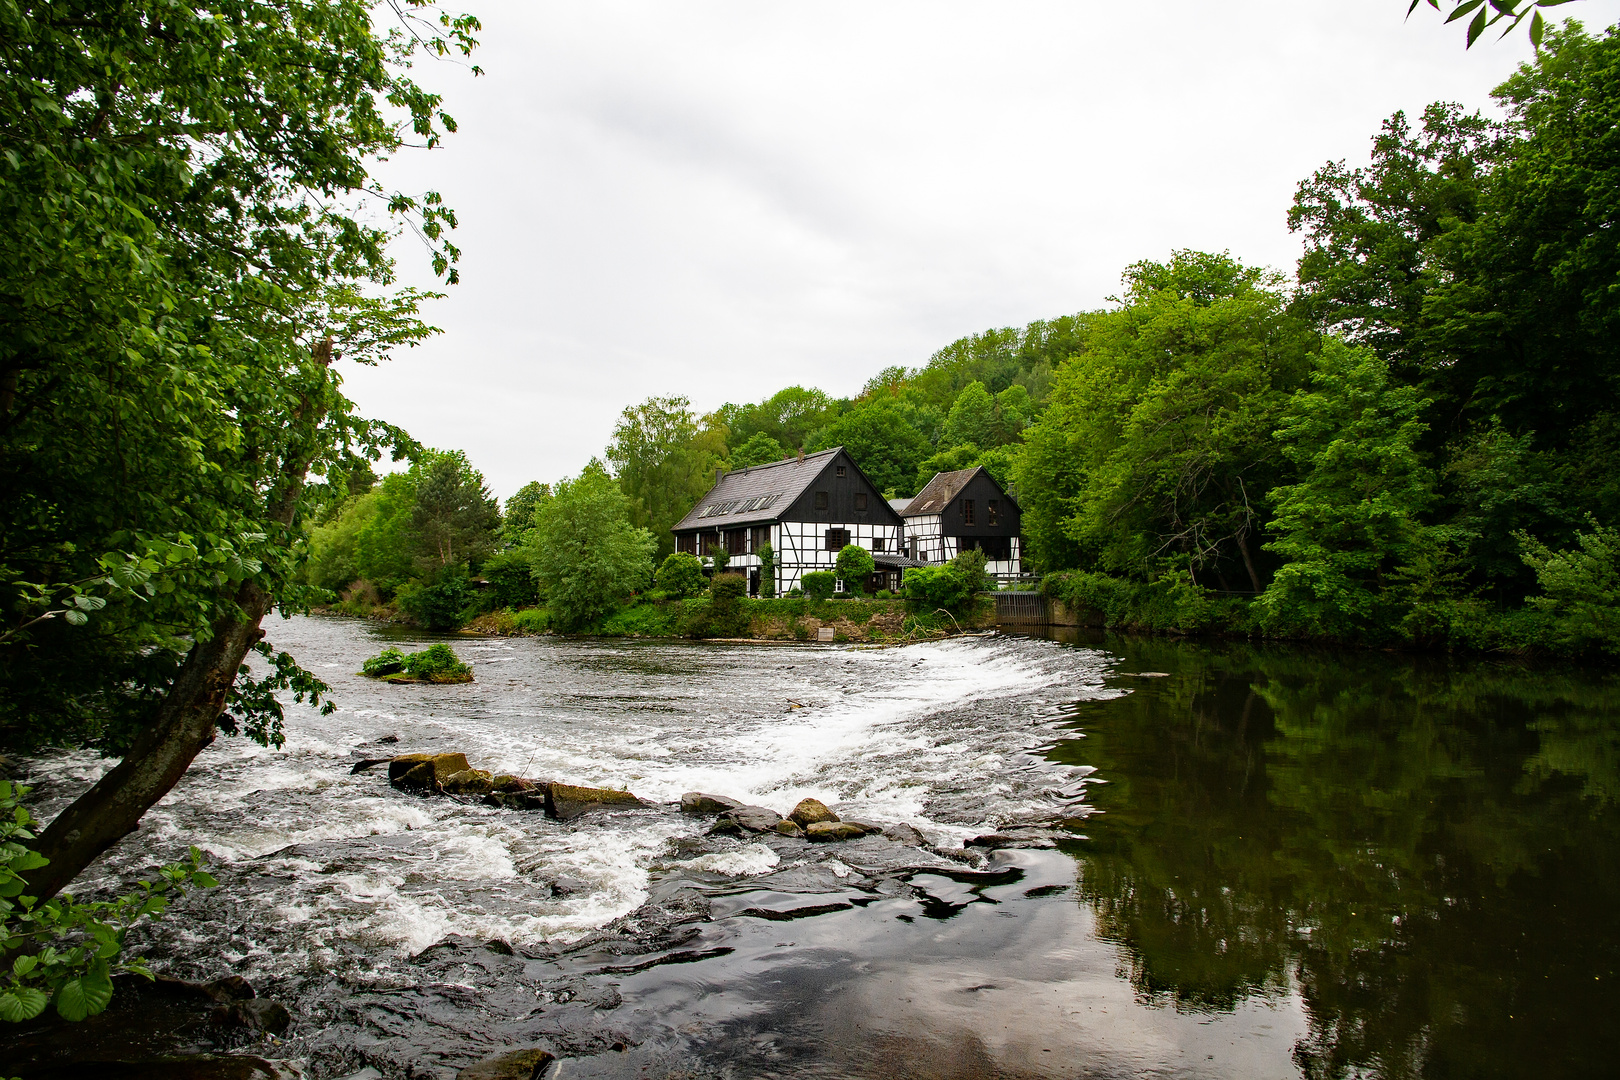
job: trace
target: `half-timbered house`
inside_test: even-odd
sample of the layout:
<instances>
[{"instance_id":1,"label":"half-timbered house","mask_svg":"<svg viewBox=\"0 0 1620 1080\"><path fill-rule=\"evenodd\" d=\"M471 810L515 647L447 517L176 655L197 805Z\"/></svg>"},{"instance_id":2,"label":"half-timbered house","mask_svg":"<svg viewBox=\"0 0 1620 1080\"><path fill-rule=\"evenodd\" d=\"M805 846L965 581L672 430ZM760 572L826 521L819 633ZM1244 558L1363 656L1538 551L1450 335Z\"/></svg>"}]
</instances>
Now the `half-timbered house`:
<instances>
[{"instance_id":1,"label":"half-timbered house","mask_svg":"<svg viewBox=\"0 0 1620 1080\"><path fill-rule=\"evenodd\" d=\"M930 565L949 561L962 551L977 549L986 553L986 571L1001 581L1011 581L1020 577L1020 512L1016 503L983 467L939 473L901 510L906 523L907 555Z\"/></svg>"},{"instance_id":2,"label":"half-timbered house","mask_svg":"<svg viewBox=\"0 0 1620 1080\"><path fill-rule=\"evenodd\" d=\"M717 545L729 554L728 569L748 574L750 595L760 593L760 547L769 542L774 554L776 591L779 596L799 585L804 572L835 569L837 554L848 544L860 545L872 554L878 570L869 581L845 583L845 587L898 588L904 567L919 565L903 553L905 523L842 448L836 448L723 474L713 487L673 529L677 550L704 557Z\"/></svg>"}]
</instances>

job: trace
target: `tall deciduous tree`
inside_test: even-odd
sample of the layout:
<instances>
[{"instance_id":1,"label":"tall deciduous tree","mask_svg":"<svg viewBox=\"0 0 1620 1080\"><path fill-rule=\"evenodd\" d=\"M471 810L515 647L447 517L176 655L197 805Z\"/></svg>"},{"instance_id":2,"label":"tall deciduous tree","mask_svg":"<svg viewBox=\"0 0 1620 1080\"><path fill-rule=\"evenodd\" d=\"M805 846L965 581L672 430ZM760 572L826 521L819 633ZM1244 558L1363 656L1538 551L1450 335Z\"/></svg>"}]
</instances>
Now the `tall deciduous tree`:
<instances>
[{"instance_id":1,"label":"tall deciduous tree","mask_svg":"<svg viewBox=\"0 0 1620 1080\"><path fill-rule=\"evenodd\" d=\"M700 423L685 397L650 398L640 405L624 409L606 454L628 499L632 523L653 534L662 553L673 551L672 527L713 484L715 468L725 460L725 430L714 423Z\"/></svg>"},{"instance_id":2,"label":"tall deciduous tree","mask_svg":"<svg viewBox=\"0 0 1620 1080\"><path fill-rule=\"evenodd\" d=\"M423 294L390 288L389 232L360 211L366 199L414 220L441 273L454 280L453 216L434 194L417 200L381 187L367 169L414 138L432 146L455 124L408 74L412 54L468 52L477 23L407 0L391 9L412 25L389 32L359 0L232 0L203 9L155 0L56 0L0 5L0 512L0 738L7 743L92 742L123 760L47 827L36 846L50 863L29 873L30 890L49 897L131 829L223 727L279 741L274 685L324 689L283 655L266 683L238 675L271 604L300 605L296 575L307 474L350 475L356 458L408 443L401 433L361 419L341 393L336 361L371 362L432 332L416 316Z\"/></svg>"},{"instance_id":3,"label":"tall deciduous tree","mask_svg":"<svg viewBox=\"0 0 1620 1080\"><path fill-rule=\"evenodd\" d=\"M534 573L547 600L555 625L564 630L580 630L599 620L632 593L646 586L653 574L652 558L657 546L646 530L631 524L629 500L601 463L593 459L577 478L559 482L554 497L541 505L532 536Z\"/></svg>"}]
</instances>

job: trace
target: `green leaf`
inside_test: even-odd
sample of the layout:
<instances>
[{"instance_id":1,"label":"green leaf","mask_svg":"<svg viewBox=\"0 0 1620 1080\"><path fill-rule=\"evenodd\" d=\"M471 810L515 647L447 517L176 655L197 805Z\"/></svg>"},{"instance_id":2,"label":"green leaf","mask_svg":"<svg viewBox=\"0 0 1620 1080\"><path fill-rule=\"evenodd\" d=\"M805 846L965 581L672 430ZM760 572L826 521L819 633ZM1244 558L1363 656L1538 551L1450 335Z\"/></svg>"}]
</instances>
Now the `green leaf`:
<instances>
[{"instance_id":1,"label":"green leaf","mask_svg":"<svg viewBox=\"0 0 1620 1080\"><path fill-rule=\"evenodd\" d=\"M1539 49L1542 41L1544 29L1544 18L1538 10L1534 15L1531 24L1529 32L1529 36L1533 46Z\"/></svg>"},{"instance_id":2,"label":"green leaf","mask_svg":"<svg viewBox=\"0 0 1620 1080\"><path fill-rule=\"evenodd\" d=\"M32 850L25 850L24 853L11 859L8 864L12 871L20 873L48 865L49 859Z\"/></svg>"},{"instance_id":3,"label":"green leaf","mask_svg":"<svg viewBox=\"0 0 1620 1080\"><path fill-rule=\"evenodd\" d=\"M1468 29L1466 47L1470 47L1487 26L1487 11L1482 8L1471 22Z\"/></svg>"},{"instance_id":4,"label":"green leaf","mask_svg":"<svg viewBox=\"0 0 1620 1080\"><path fill-rule=\"evenodd\" d=\"M38 1016L48 1004L49 998L40 990L33 988L17 987L0 995L0 1020L16 1023Z\"/></svg>"},{"instance_id":5,"label":"green leaf","mask_svg":"<svg viewBox=\"0 0 1620 1080\"><path fill-rule=\"evenodd\" d=\"M13 964L13 974L19 978L26 975L35 968L38 962L38 957L31 955L18 956Z\"/></svg>"},{"instance_id":6,"label":"green leaf","mask_svg":"<svg viewBox=\"0 0 1620 1080\"><path fill-rule=\"evenodd\" d=\"M106 973L105 961L98 961L91 971L62 985L56 995L58 1013L66 1020L79 1021L103 1011L111 1001L113 985Z\"/></svg>"},{"instance_id":7,"label":"green leaf","mask_svg":"<svg viewBox=\"0 0 1620 1080\"><path fill-rule=\"evenodd\" d=\"M218 880L208 873L203 871L196 871L191 876L192 883L199 888L216 888L219 884Z\"/></svg>"},{"instance_id":8,"label":"green leaf","mask_svg":"<svg viewBox=\"0 0 1620 1080\"><path fill-rule=\"evenodd\" d=\"M1444 22L1449 23L1464 17L1484 4L1484 0L1468 0L1468 2L1458 5ZM1482 19L1484 15L1483 10L1475 21Z\"/></svg>"},{"instance_id":9,"label":"green leaf","mask_svg":"<svg viewBox=\"0 0 1620 1080\"><path fill-rule=\"evenodd\" d=\"M75 626L82 625L88 622L88 616L77 609L65 611L64 616L65 620L70 624Z\"/></svg>"}]
</instances>

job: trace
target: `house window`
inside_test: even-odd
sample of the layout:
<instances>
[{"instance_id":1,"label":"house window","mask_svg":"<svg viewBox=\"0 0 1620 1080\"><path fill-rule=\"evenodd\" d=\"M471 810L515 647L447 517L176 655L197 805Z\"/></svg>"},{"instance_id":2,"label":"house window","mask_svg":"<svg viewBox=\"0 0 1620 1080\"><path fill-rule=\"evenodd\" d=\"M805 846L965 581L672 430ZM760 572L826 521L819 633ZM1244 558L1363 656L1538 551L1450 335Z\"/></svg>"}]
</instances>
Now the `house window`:
<instances>
[{"instance_id":1,"label":"house window","mask_svg":"<svg viewBox=\"0 0 1620 1080\"><path fill-rule=\"evenodd\" d=\"M756 553L763 547L770 543L770 526L756 526L752 530L750 550Z\"/></svg>"},{"instance_id":2,"label":"house window","mask_svg":"<svg viewBox=\"0 0 1620 1080\"><path fill-rule=\"evenodd\" d=\"M868 504L868 495L863 492L859 492L854 495L854 509L857 511L866 511Z\"/></svg>"},{"instance_id":3,"label":"house window","mask_svg":"<svg viewBox=\"0 0 1620 1080\"><path fill-rule=\"evenodd\" d=\"M887 540L883 537L874 537L872 550L875 552L885 552L887 549Z\"/></svg>"},{"instance_id":4,"label":"house window","mask_svg":"<svg viewBox=\"0 0 1620 1080\"><path fill-rule=\"evenodd\" d=\"M849 529L828 529L825 533L825 550L837 552L850 543Z\"/></svg>"},{"instance_id":5,"label":"house window","mask_svg":"<svg viewBox=\"0 0 1620 1080\"><path fill-rule=\"evenodd\" d=\"M677 548L680 552L693 555L698 554L697 545L697 533L680 534L677 539Z\"/></svg>"},{"instance_id":6,"label":"house window","mask_svg":"<svg viewBox=\"0 0 1620 1080\"><path fill-rule=\"evenodd\" d=\"M747 545L748 529L727 529L725 533L725 547L728 555L742 555L747 553Z\"/></svg>"},{"instance_id":7,"label":"house window","mask_svg":"<svg viewBox=\"0 0 1620 1080\"><path fill-rule=\"evenodd\" d=\"M998 500L991 499L987 501L987 524L993 526L998 525Z\"/></svg>"},{"instance_id":8,"label":"house window","mask_svg":"<svg viewBox=\"0 0 1620 1080\"><path fill-rule=\"evenodd\" d=\"M975 509L974 500L970 499L963 499L961 505L962 523L965 525L975 525Z\"/></svg>"},{"instance_id":9,"label":"house window","mask_svg":"<svg viewBox=\"0 0 1620 1080\"><path fill-rule=\"evenodd\" d=\"M828 509L828 493L824 490L815 492L814 505L815 510L824 511Z\"/></svg>"},{"instance_id":10,"label":"house window","mask_svg":"<svg viewBox=\"0 0 1620 1080\"><path fill-rule=\"evenodd\" d=\"M835 475L839 478L844 478L847 474L846 466L840 465L835 467Z\"/></svg>"}]
</instances>

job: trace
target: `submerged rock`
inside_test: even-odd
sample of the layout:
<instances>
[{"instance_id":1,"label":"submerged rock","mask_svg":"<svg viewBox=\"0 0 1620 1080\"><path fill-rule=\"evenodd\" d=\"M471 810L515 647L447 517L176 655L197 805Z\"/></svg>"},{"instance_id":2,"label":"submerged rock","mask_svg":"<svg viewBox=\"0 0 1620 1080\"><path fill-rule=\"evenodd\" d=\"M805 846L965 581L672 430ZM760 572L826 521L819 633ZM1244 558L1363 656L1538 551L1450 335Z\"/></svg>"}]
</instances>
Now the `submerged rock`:
<instances>
[{"instance_id":1,"label":"submerged rock","mask_svg":"<svg viewBox=\"0 0 1620 1080\"><path fill-rule=\"evenodd\" d=\"M841 819L823 803L813 798L807 798L800 801L787 816L802 828L821 822L837 822Z\"/></svg>"},{"instance_id":2,"label":"submerged rock","mask_svg":"<svg viewBox=\"0 0 1620 1080\"><path fill-rule=\"evenodd\" d=\"M483 795L492 792L495 786L494 779L488 771L473 769L467 769L451 774L442 781L442 789L445 794L458 795Z\"/></svg>"},{"instance_id":3,"label":"submerged rock","mask_svg":"<svg viewBox=\"0 0 1620 1080\"><path fill-rule=\"evenodd\" d=\"M769 808L745 805L730 809L721 815L712 832L763 832L774 831L779 823L783 820L782 816Z\"/></svg>"},{"instance_id":4,"label":"submerged rock","mask_svg":"<svg viewBox=\"0 0 1620 1080\"><path fill-rule=\"evenodd\" d=\"M700 814L717 814L742 807L744 804L729 798L697 792L687 792L680 797L680 805L683 813Z\"/></svg>"},{"instance_id":5,"label":"submerged rock","mask_svg":"<svg viewBox=\"0 0 1620 1080\"><path fill-rule=\"evenodd\" d=\"M460 1070L456 1076L456 1080L538 1080L545 1072L548 1066L554 1059L552 1054L542 1049L535 1048L508 1052Z\"/></svg>"},{"instance_id":6,"label":"submerged rock","mask_svg":"<svg viewBox=\"0 0 1620 1080\"><path fill-rule=\"evenodd\" d=\"M887 826L882 830L885 837L908 846L926 846L926 840L918 829L908 824L901 823Z\"/></svg>"},{"instance_id":7,"label":"submerged rock","mask_svg":"<svg viewBox=\"0 0 1620 1080\"><path fill-rule=\"evenodd\" d=\"M806 838L814 842L840 841L859 838L877 830L873 827L850 821L820 821L809 825L805 830Z\"/></svg>"},{"instance_id":8,"label":"submerged rock","mask_svg":"<svg viewBox=\"0 0 1620 1080\"><path fill-rule=\"evenodd\" d=\"M457 753L431 754L420 753L396 756L389 761L389 781L395 786L413 790L435 791L453 774L470 770L470 766L464 754Z\"/></svg>"},{"instance_id":9,"label":"submerged rock","mask_svg":"<svg viewBox=\"0 0 1620 1080\"><path fill-rule=\"evenodd\" d=\"M483 804L507 809L539 811L544 812L546 808L546 791L541 787L537 786L530 789L521 789L495 790L484 796L482 800Z\"/></svg>"},{"instance_id":10,"label":"submerged rock","mask_svg":"<svg viewBox=\"0 0 1620 1080\"><path fill-rule=\"evenodd\" d=\"M644 805L640 799L628 791L553 783L546 786L544 807L547 815L558 820L572 820L587 812L600 809L640 807Z\"/></svg>"},{"instance_id":11,"label":"submerged rock","mask_svg":"<svg viewBox=\"0 0 1620 1080\"><path fill-rule=\"evenodd\" d=\"M776 823L774 830L781 835L791 837L803 837L803 831L797 822L791 819L785 818Z\"/></svg>"},{"instance_id":12,"label":"submerged rock","mask_svg":"<svg viewBox=\"0 0 1620 1080\"><path fill-rule=\"evenodd\" d=\"M291 1016L287 1009L273 1000L255 999L237 1001L217 1007L210 1015L210 1022L217 1027L242 1029L266 1032L272 1034L281 1034L291 1025Z\"/></svg>"}]
</instances>

